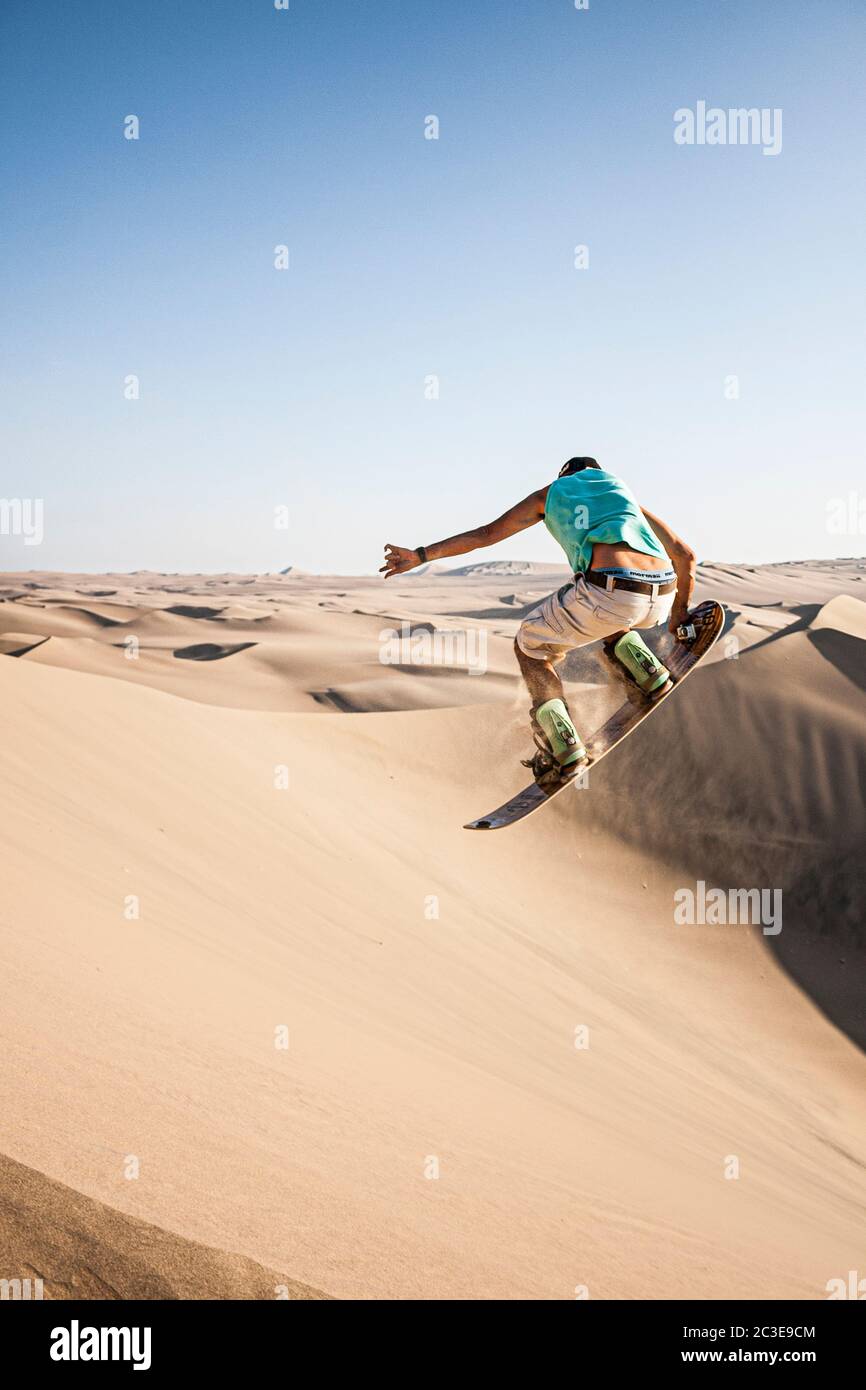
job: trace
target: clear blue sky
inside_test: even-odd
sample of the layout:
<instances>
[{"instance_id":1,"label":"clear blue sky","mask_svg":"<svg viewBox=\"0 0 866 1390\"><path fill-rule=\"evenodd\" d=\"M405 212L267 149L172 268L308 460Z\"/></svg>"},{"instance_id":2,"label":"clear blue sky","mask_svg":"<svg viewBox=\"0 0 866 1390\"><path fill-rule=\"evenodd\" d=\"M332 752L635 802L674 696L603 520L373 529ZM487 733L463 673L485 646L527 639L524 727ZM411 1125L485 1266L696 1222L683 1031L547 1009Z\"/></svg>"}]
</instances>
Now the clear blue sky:
<instances>
[{"instance_id":1,"label":"clear blue sky","mask_svg":"<svg viewBox=\"0 0 866 1390\"><path fill-rule=\"evenodd\" d=\"M595 454L709 559L770 560L863 553L865 537L827 532L827 502L863 486L864 7L861 0L593 0L585 13L568 0L295 0L284 13L267 0L82 0L72 4L3 0L0 23L4 213L3 460L0 497L44 497L45 541L37 547L0 535L2 568L221 570L265 571L291 564L321 572L374 572L385 540L412 546L488 520L551 477L570 454ZM672 113L703 98L711 105L782 108L783 149L775 158L752 146L676 146ZM494 553L558 560L554 542L538 527ZM273 269L274 246L289 245L290 270ZM589 270L573 269L575 244L589 245ZM124 377L140 377L141 399L124 400ZM123 139L123 119L140 117L140 140ZM424 140L424 118L439 117L440 140ZM274 507L289 507L289 530L274 530ZM427 375L440 377L440 399L424 399ZM739 377L740 399L725 399L725 377Z\"/></svg>"}]
</instances>

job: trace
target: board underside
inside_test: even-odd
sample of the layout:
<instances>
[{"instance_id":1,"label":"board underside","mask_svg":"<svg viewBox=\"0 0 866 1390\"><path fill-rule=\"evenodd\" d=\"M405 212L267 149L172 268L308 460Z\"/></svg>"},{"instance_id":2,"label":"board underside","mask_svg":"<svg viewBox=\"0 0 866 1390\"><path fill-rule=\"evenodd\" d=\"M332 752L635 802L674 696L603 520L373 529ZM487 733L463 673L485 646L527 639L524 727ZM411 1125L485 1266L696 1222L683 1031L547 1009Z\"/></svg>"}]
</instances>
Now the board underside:
<instances>
[{"instance_id":1,"label":"board underside","mask_svg":"<svg viewBox=\"0 0 866 1390\"><path fill-rule=\"evenodd\" d=\"M721 605L714 601L706 601L690 612L686 621L695 625L696 633L694 640L688 643L673 641L670 650L658 653L671 674L673 686L654 702L648 701L637 688L623 682L626 693L626 700L604 725L586 740L588 762L576 777L545 788L534 782L496 810L465 825L465 829L482 830L502 828L524 818L553 798L581 784L587 772L673 694L676 688L711 649L723 629L725 618Z\"/></svg>"}]
</instances>

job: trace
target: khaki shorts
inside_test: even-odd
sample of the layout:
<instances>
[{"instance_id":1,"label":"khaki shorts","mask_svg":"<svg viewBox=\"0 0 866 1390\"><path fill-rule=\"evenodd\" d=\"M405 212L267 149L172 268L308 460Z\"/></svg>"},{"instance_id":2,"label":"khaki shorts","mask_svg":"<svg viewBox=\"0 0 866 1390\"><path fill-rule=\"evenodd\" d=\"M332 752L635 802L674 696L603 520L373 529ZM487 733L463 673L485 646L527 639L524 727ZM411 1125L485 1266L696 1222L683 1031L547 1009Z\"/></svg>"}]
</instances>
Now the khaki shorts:
<instances>
[{"instance_id":1,"label":"khaki shorts","mask_svg":"<svg viewBox=\"0 0 866 1390\"><path fill-rule=\"evenodd\" d=\"M564 656L568 651L588 644L622 630L651 628L668 620L675 596L673 592L655 597L619 588L608 591L589 583L581 576L561 587L527 616L517 633L517 645L526 656L543 660Z\"/></svg>"}]
</instances>

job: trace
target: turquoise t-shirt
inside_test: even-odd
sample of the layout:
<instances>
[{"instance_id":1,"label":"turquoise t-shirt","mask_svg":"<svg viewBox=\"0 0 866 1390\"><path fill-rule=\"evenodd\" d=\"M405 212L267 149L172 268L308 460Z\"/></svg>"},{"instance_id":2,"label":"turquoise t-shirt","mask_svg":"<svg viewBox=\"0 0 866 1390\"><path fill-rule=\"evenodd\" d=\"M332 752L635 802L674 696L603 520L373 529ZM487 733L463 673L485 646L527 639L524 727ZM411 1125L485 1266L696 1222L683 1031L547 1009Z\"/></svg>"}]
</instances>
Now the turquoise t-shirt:
<instances>
[{"instance_id":1,"label":"turquoise t-shirt","mask_svg":"<svg viewBox=\"0 0 866 1390\"><path fill-rule=\"evenodd\" d=\"M615 544L621 543L634 550L661 559L666 569L670 563L669 558L645 518L633 494L623 481L611 473L587 467L577 473L556 480L548 490L544 517L545 525L564 550L574 573L581 573L590 567L593 543Z\"/></svg>"}]
</instances>

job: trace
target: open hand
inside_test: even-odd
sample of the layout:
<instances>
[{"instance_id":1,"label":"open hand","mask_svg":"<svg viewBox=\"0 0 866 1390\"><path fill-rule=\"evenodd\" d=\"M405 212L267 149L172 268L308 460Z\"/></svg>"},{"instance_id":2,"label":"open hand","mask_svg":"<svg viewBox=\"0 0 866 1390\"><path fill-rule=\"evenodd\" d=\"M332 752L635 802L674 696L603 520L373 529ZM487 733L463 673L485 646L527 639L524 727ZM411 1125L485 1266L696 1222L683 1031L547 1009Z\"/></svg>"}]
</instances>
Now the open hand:
<instances>
[{"instance_id":1,"label":"open hand","mask_svg":"<svg viewBox=\"0 0 866 1390\"><path fill-rule=\"evenodd\" d=\"M385 579L404 573L418 566L421 562L416 550L396 546L389 543L385 548L385 564L381 567L379 572L384 575Z\"/></svg>"}]
</instances>

